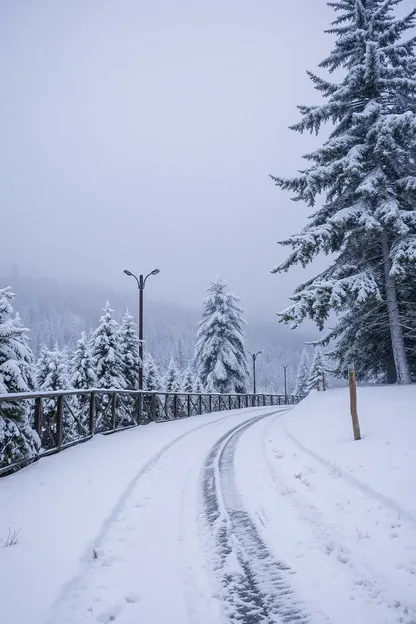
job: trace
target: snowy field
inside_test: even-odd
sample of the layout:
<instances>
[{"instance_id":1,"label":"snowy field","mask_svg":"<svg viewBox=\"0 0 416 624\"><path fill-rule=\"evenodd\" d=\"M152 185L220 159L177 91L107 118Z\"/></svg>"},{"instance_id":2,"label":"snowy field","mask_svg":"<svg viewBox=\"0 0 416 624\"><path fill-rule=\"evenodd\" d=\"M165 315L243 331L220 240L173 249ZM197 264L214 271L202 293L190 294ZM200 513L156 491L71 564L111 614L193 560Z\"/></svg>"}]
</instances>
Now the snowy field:
<instances>
[{"instance_id":1,"label":"snowy field","mask_svg":"<svg viewBox=\"0 0 416 624\"><path fill-rule=\"evenodd\" d=\"M139 428L107 437L99 436L90 442L45 459L12 476L0 479L0 540L6 538L10 529L19 531L16 545L0 548L0 588L1 620L10 624L72 624L115 621L119 624L224 624L231 622L254 624L297 622L344 624L416 624L416 449L415 422L416 388L358 388L358 403L363 439L353 443L347 390L313 393L295 409L263 408L201 416L182 421Z\"/></svg>"}]
</instances>

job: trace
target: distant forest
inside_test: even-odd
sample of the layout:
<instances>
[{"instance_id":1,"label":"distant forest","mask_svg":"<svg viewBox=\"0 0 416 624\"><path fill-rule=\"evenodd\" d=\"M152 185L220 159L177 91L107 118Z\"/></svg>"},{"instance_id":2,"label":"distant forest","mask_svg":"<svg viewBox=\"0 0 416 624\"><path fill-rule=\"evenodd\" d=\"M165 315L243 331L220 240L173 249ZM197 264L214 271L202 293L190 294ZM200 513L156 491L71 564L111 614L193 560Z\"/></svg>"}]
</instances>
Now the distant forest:
<instances>
[{"instance_id":1,"label":"distant forest","mask_svg":"<svg viewBox=\"0 0 416 624\"><path fill-rule=\"evenodd\" d=\"M61 348L68 346L73 350L82 331L88 332L96 328L104 303L109 300L119 321L126 309L137 319L137 301L134 290L126 295L101 286L72 283L61 283L52 279L27 278L16 275L0 277L1 287L10 286L17 296L13 308L19 312L24 325L30 329L32 351L38 356L43 345L51 347L56 341ZM177 304L157 303L146 298L145 313L145 352L149 352L158 364L162 372L166 370L172 355L181 370L185 369L193 359L196 328L202 309L191 310L183 308ZM252 351L263 350L263 354L258 358L257 365L258 391L283 392L283 364L289 364L288 375L289 390L293 389L298 365L307 336L298 331L294 332L279 324L277 318L275 323L250 322L246 327L247 348Z\"/></svg>"}]
</instances>

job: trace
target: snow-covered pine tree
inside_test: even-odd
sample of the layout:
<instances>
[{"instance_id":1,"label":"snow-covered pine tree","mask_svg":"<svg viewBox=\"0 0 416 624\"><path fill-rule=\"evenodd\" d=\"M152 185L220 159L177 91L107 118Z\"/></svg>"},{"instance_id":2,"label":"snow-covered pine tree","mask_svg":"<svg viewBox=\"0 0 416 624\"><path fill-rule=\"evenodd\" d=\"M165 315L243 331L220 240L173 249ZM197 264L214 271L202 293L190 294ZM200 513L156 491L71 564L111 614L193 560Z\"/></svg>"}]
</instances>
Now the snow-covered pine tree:
<instances>
[{"instance_id":1,"label":"snow-covered pine tree","mask_svg":"<svg viewBox=\"0 0 416 624\"><path fill-rule=\"evenodd\" d=\"M91 339L91 351L96 373L96 382L97 388L112 389L125 389L123 357L123 353L118 324L113 318L113 311L108 301L103 309L104 314L100 318L99 325L93 333Z\"/></svg>"},{"instance_id":2,"label":"snow-covered pine tree","mask_svg":"<svg viewBox=\"0 0 416 624\"><path fill-rule=\"evenodd\" d=\"M178 370L175 362L173 358L171 358L165 377L164 382L164 391L168 393L173 393L181 391L181 383L180 374Z\"/></svg>"},{"instance_id":3,"label":"snow-covered pine tree","mask_svg":"<svg viewBox=\"0 0 416 624\"><path fill-rule=\"evenodd\" d=\"M123 352L118 324L113 318L113 311L108 300L103 309L104 314L101 316L99 324L91 336L91 351L96 373L96 387L111 390L123 390L126 384L124 377ZM96 428L100 431L105 431L110 429L112 425L112 416L111 409L108 405L112 399L110 394L98 394L97 400ZM124 403L119 396L116 411L118 422L125 420L126 415Z\"/></svg>"},{"instance_id":4,"label":"snow-covered pine tree","mask_svg":"<svg viewBox=\"0 0 416 624\"><path fill-rule=\"evenodd\" d=\"M181 390L185 393L193 393L194 391L195 379L195 373L192 367L193 366L188 366L185 371L183 377Z\"/></svg>"},{"instance_id":5,"label":"snow-covered pine tree","mask_svg":"<svg viewBox=\"0 0 416 624\"><path fill-rule=\"evenodd\" d=\"M72 356L71 361L71 375L70 386L77 390L94 388L96 383L96 378L94 364L89 341L85 332L82 332L80 338L77 343L77 347Z\"/></svg>"},{"instance_id":6,"label":"snow-covered pine tree","mask_svg":"<svg viewBox=\"0 0 416 624\"><path fill-rule=\"evenodd\" d=\"M214 391L222 393L245 393L248 370L245 348L245 342L242 329L244 322L242 316L243 312L240 306L240 300L236 295L225 292L227 283L219 276L208 288L209 295L204 301L204 306L202 318L198 325L195 350L195 359L197 372L205 388L211 381Z\"/></svg>"},{"instance_id":7,"label":"snow-covered pine tree","mask_svg":"<svg viewBox=\"0 0 416 624\"><path fill-rule=\"evenodd\" d=\"M158 366L157 365L150 354L147 354L145 358L144 365L144 390L151 392L161 392L162 388L162 381Z\"/></svg>"},{"instance_id":8,"label":"snow-covered pine tree","mask_svg":"<svg viewBox=\"0 0 416 624\"><path fill-rule=\"evenodd\" d=\"M205 390L199 375L196 374L193 387L193 392L197 394L200 394L204 393Z\"/></svg>"},{"instance_id":9,"label":"snow-covered pine tree","mask_svg":"<svg viewBox=\"0 0 416 624\"><path fill-rule=\"evenodd\" d=\"M308 353L306 348L302 351L302 355L298 367L297 372L296 383L294 393L296 396L300 396L304 395L308 393L308 385L310 374L310 369L309 358Z\"/></svg>"},{"instance_id":10,"label":"snow-covered pine tree","mask_svg":"<svg viewBox=\"0 0 416 624\"><path fill-rule=\"evenodd\" d=\"M96 383L96 378L93 359L91 353L90 342L85 332L82 332L80 338L77 342L77 346L72 356L70 366L70 386L76 390L83 390L95 388ZM72 397L72 404L74 413L76 413L75 428L78 437L82 437L89 433L89 417L90 395L86 394Z\"/></svg>"},{"instance_id":11,"label":"snow-covered pine tree","mask_svg":"<svg viewBox=\"0 0 416 624\"><path fill-rule=\"evenodd\" d=\"M33 357L28 342L27 334L28 330L23 327L18 314L13 318L13 311L12 302L14 295L9 288L0 289L0 394L20 392L27 392L33 389ZM9 401L0 401L0 467L5 467L23 460L34 458L38 453L40 441L30 422L30 408L28 402Z\"/></svg>"},{"instance_id":12,"label":"snow-covered pine tree","mask_svg":"<svg viewBox=\"0 0 416 624\"><path fill-rule=\"evenodd\" d=\"M70 389L69 368L68 353L66 349L61 351L56 342L53 349L49 350L45 347L41 350L41 355L37 364L37 383L39 391L46 392ZM76 407L76 403L71 396L67 396L64 400L62 415L62 444L74 440L78 434L76 423L73 416L73 412ZM56 422L57 398L43 399L43 422L47 430L56 433L57 429Z\"/></svg>"},{"instance_id":13,"label":"snow-covered pine tree","mask_svg":"<svg viewBox=\"0 0 416 624\"><path fill-rule=\"evenodd\" d=\"M410 383L408 355L403 329L403 298L401 292L416 261L416 171L415 164L416 142L416 126L415 39L404 40L404 36L415 24L416 10L406 17L399 19L392 13L401 0L335 0L329 4L338 14L329 32L336 37L335 49L319 66L332 72L343 69L341 81L332 83L309 72L317 90L327 99L322 106L299 106L303 119L293 127L295 131L317 133L326 121L333 125L332 132L321 148L306 156L308 166L294 179L273 178L277 186L295 193L294 199L313 207L317 198L323 196L323 205L312 215L309 224L299 233L281 243L292 248L292 253L274 272L286 271L295 264L308 265L318 253L334 254L335 258L331 266L321 274L298 287L292 297L294 304L281 313L281 320L297 325L309 316L322 329L331 310L347 315L354 306L379 305L384 299L387 309L390 340L398 383Z\"/></svg>"},{"instance_id":14,"label":"snow-covered pine tree","mask_svg":"<svg viewBox=\"0 0 416 624\"><path fill-rule=\"evenodd\" d=\"M42 349L41 357L38 363L38 386L40 391L68 390L70 388L69 379L68 355L66 350L60 351L58 344L55 343L53 350Z\"/></svg>"},{"instance_id":15,"label":"snow-covered pine tree","mask_svg":"<svg viewBox=\"0 0 416 624\"><path fill-rule=\"evenodd\" d=\"M308 381L308 385L307 390L310 391L314 389L319 390L323 390L323 384L327 385L327 373L325 359L321 347L316 347L315 353L312 365L310 371Z\"/></svg>"},{"instance_id":16,"label":"snow-covered pine tree","mask_svg":"<svg viewBox=\"0 0 416 624\"><path fill-rule=\"evenodd\" d=\"M127 310L123 317L120 327L120 338L123 360L123 373L126 389L133 390L138 390L138 384L139 361L138 338L136 330L136 325L132 316L131 316Z\"/></svg>"}]
</instances>

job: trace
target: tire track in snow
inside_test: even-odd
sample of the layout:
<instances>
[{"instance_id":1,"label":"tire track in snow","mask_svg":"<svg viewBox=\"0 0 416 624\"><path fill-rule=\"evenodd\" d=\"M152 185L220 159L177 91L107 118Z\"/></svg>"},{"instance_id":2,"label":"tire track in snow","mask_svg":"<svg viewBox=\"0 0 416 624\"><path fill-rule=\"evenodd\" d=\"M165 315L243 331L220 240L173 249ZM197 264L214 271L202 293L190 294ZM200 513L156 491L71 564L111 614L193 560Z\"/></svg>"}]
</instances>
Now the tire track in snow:
<instances>
[{"instance_id":1,"label":"tire track in snow","mask_svg":"<svg viewBox=\"0 0 416 624\"><path fill-rule=\"evenodd\" d=\"M241 435L255 423L277 412L273 411L255 418L248 423L240 424L219 439L206 458L202 473L202 490L204 513L210 532L214 571L220 582L220 598L223 602L225 612L230 622L244 624L273 624L306 623L309 619L297 600L290 586L288 575L293 573L289 566L274 559L258 532L248 512L243 508L236 489L234 475L234 457L236 448Z\"/></svg>"},{"instance_id":2,"label":"tire track in snow","mask_svg":"<svg viewBox=\"0 0 416 624\"><path fill-rule=\"evenodd\" d=\"M94 552L99 549L106 536L122 510L141 478L156 466L163 456L173 448L178 443L200 430L220 423L232 417L244 414L248 410L243 408L242 410L230 411L221 417L203 424L197 426L176 437L165 445L142 466L130 481L125 489L103 522L100 529L95 538L88 546L85 551L80 560L80 567L77 574L72 577L68 582L64 584L57 597L52 604L48 612L52 614L52 619L47 620L48 624L52 624L55 612L66 599L70 592L72 591L81 583L84 576L87 572L94 558Z\"/></svg>"}]
</instances>

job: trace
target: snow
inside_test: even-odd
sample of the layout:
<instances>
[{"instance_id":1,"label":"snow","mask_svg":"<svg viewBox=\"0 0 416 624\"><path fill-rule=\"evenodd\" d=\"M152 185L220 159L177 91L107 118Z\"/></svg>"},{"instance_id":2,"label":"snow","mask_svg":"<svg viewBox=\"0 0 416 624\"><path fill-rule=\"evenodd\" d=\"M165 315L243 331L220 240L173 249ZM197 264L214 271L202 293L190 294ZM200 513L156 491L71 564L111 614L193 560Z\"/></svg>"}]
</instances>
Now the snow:
<instances>
[{"instance_id":1,"label":"snow","mask_svg":"<svg viewBox=\"0 0 416 624\"><path fill-rule=\"evenodd\" d=\"M416 387L359 387L358 407L363 440L353 441L347 389L313 392L295 408L262 408L212 414L164 424L153 424L106 437L102 436L48 458L0 480L0 538L19 528L18 544L0 549L2 620L11 624L72 624L103 622L161 624L224 624L237 621L243 624L275 624L294 621L315 624L416 624L416 503L415 498L416 448L414 412Z\"/></svg>"},{"instance_id":2,"label":"snow","mask_svg":"<svg viewBox=\"0 0 416 624\"><path fill-rule=\"evenodd\" d=\"M416 387L358 388L358 407L363 440L353 442L348 392L344 389L312 393L293 410L282 417L261 421L252 428L250 436L243 437L236 454L237 490L242 493L243 504L251 509L265 540L279 557L296 571L291 586L302 599L314 622L370 624L401 622L416 623L416 508L414 478L416 471L416 450L414 410Z\"/></svg>"},{"instance_id":3,"label":"snow","mask_svg":"<svg viewBox=\"0 0 416 624\"><path fill-rule=\"evenodd\" d=\"M109 540L117 543L122 531L118 530L120 512L133 491L135 496L128 509L142 512L139 525L133 524L136 535L143 536L143 561L149 562L148 555L154 557L153 548L161 554L162 543L168 552L176 547L173 531L177 523L186 474L209 449L210 445L229 427L270 408L204 415L180 421L149 425L108 436L97 435L89 442L66 450L57 455L45 458L17 473L0 480L0 543L6 538L10 530L19 532L17 545L0 549L0 603L2 607L2 621L12 624L44 624L48 608L67 591L93 562L94 547L99 553L98 566L110 575L113 562L125 557L123 544L109 545ZM162 570L151 567L146 574L140 575L140 584L151 578L159 595L162 587ZM122 580L115 579L112 591L101 590L102 602L116 602L117 589L127 576L123 573ZM167 446L183 435L187 435L168 460L162 458ZM163 507L158 518L144 513L158 504ZM141 490L134 490L138 479L151 467L147 481L142 479ZM149 604L158 600L149 586ZM134 593L130 581L138 591L132 575L126 591ZM133 514L123 525L125 533L134 518ZM194 504L189 510L192 518L195 508ZM96 609L104 609L98 600ZM73 624L78 621L74 615Z\"/></svg>"}]
</instances>

